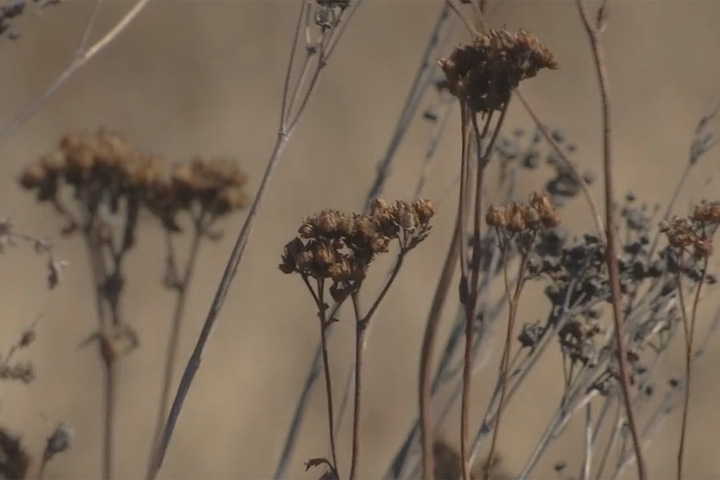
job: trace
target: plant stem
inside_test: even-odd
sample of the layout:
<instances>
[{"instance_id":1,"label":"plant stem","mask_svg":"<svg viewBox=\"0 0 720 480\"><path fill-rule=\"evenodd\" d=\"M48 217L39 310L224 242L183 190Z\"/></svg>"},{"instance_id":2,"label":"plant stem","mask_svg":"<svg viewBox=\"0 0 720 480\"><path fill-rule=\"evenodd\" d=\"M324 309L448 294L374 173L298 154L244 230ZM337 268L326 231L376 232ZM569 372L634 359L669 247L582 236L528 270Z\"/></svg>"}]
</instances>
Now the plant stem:
<instances>
[{"instance_id":1,"label":"plant stem","mask_svg":"<svg viewBox=\"0 0 720 480\"><path fill-rule=\"evenodd\" d=\"M357 472L357 467L359 456L360 426L361 392L361 381L364 335L369 321L360 317L359 306L357 292L352 294L352 300L356 321L355 363L354 390L354 408L353 415L351 465L350 469L349 480L355 480Z\"/></svg>"},{"instance_id":2,"label":"plant stem","mask_svg":"<svg viewBox=\"0 0 720 480\"><path fill-rule=\"evenodd\" d=\"M633 442L637 460L638 475L640 480L645 480L647 476L641 441L637 427L631 399L624 331L624 321L620 304L621 294L619 279L619 269L615 234L612 157L612 139L609 82L605 62L601 34L605 24L606 0L602 5L597 28L592 27L583 4L583 0L577 0L578 8L588 37L592 48L594 62L600 89L602 108L603 136L603 167L605 183L605 227L607 243L606 248L606 260L608 268L614 323L616 350L621 385L626 415Z\"/></svg>"},{"instance_id":3,"label":"plant stem","mask_svg":"<svg viewBox=\"0 0 720 480\"><path fill-rule=\"evenodd\" d=\"M187 296L197 259L203 233L203 217L195 221L189 254L182 277L179 279L175 288L177 294L171 324L171 329L168 341L159 407L151 448L150 457L146 478L150 477L155 454L162 431L169 406L172 385L179 344L180 333L185 311ZM168 248L172 249L171 239L168 238ZM172 256L172 250L168 253ZM167 236L171 234L166 231Z\"/></svg>"},{"instance_id":4,"label":"plant stem","mask_svg":"<svg viewBox=\"0 0 720 480\"><path fill-rule=\"evenodd\" d=\"M694 337L697 309L699 302L700 291L705 280L709 257L705 256L700 280L697 285L692 307L691 317L688 325L688 322L681 280L679 272L676 276L676 279L681 307L684 326L686 346L685 351L685 386L680 437L678 450L677 473L678 480L682 480L684 452L688 419L691 387L691 380L693 353Z\"/></svg>"},{"instance_id":5,"label":"plant stem","mask_svg":"<svg viewBox=\"0 0 720 480\"><path fill-rule=\"evenodd\" d=\"M419 381L419 396L420 437L422 448L423 480L430 480L434 478L433 432L432 419L430 407L431 389L430 377L433 361L434 345L441 314L446 301L460 252L461 232L460 218L458 214L453 235L432 301L425 328L420 356Z\"/></svg>"},{"instance_id":6,"label":"plant stem","mask_svg":"<svg viewBox=\"0 0 720 480\"><path fill-rule=\"evenodd\" d=\"M104 378L104 424L102 466L103 479L108 480L112 478L113 450L114 423L115 409L115 362L110 355L103 354ZM101 339L99 346L100 349L109 348L105 340Z\"/></svg>"},{"instance_id":7,"label":"plant stem","mask_svg":"<svg viewBox=\"0 0 720 480\"><path fill-rule=\"evenodd\" d=\"M328 59L338 40L328 46L324 43L327 48L327 53L320 52L320 59L300 106L291 120L285 117L293 108L286 104L289 93L288 85L297 41L297 34L292 43L291 57L286 74L280 118L280 125L276 142L266 166L263 176L244 223L237 237L219 284L192 353L187 363L166 421L161 440L158 445L158 451L148 479L154 479L162 466L171 438L184 403L198 370L209 337L238 269L248 242L254 228L259 208L264 198L272 177L281 160L282 155L315 88L320 72L326 65ZM305 17L304 6L300 12L298 22L301 23ZM351 13L355 11L361 0L357 0ZM343 32L342 25L336 37Z\"/></svg>"},{"instance_id":8,"label":"plant stem","mask_svg":"<svg viewBox=\"0 0 720 480\"><path fill-rule=\"evenodd\" d=\"M501 366L501 389L495 426L488 455L483 474L484 480L489 480L492 466L499 434L499 429L506 398L510 364L509 360L512 344L514 325L520 297L524 283L524 277L529 255L527 252L523 252L522 258L520 264L514 292L512 299L510 296L509 284L507 272L507 259L505 253L506 245L501 245L503 256L503 264L506 295L508 299L509 309L507 331Z\"/></svg>"}]
</instances>

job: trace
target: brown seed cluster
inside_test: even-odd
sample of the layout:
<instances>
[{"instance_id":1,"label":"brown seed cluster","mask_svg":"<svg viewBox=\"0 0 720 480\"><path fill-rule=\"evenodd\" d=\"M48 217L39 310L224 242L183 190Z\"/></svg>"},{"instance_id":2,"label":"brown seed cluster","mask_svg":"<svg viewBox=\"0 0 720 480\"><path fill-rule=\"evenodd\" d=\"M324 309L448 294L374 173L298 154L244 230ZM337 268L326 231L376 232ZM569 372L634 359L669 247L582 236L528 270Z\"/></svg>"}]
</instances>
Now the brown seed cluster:
<instances>
[{"instance_id":1,"label":"brown seed cluster","mask_svg":"<svg viewBox=\"0 0 720 480\"><path fill-rule=\"evenodd\" d=\"M712 237L720 224L720 202L711 202L696 206L692 214L685 218L676 217L670 221L661 222L660 231L665 233L671 246L682 251L692 247L695 258L702 258L709 257L713 251Z\"/></svg>"},{"instance_id":2,"label":"brown seed cluster","mask_svg":"<svg viewBox=\"0 0 720 480\"><path fill-rule=\"evenodd\" d=\"M523 30L513 33L505 29L491 29L489 32L476 36L472 44L456 48L448 59L440 59L438 63L445 74L448 82L448 88L452 94L468 105L473 111L487 113L496 110L501 110L508 101L513 89L517 87L522 80L533 77L541 68L558 69L558 64L552 52L534 35Z\"/></svg>"},{"instance_id":3,"label":"brown seed cluster","mask_svg":"<svg viewBox=\"0 0 720 480\"><path fill-rule=\"evenodd\" d=\"M20 182L25 189L37 191L38 200L58 203L62 185L69 186L90 212L94 213L102 201L108 200L113 214L117 211L122 200L141 202L155 212L172 213L193 208L198 205L202 211L218 216L246 206L248 201L242 190L247 180L236 164L227 160L197 158L187 163L180 163L173 166L171 176L166 173L165 162L159 157L137 153L125 139L104 130L95 133L73 132L63 136L56 150L42 157L39 161L28 166L21 175Z\"/></svg>"},{"instance_id":4,"label":"brown seed cluster","mask_svg":"<svg viewBox=\"0 0 720 480\"><path fill-rule=\"evenodd\" d=\"M428 200L419 200L412 203L398 201L392 206L381 200L374 200L369 214L355 214L349 215L333 210L325 210L305 220L298 231L299 235L286 245L282 256L281 271L288 274L297 272L304 277L311 277L318 280L331 279L334 283L361 281L366 275L368 267L376 255L387 251L390 243L394 240L398 241L402 252L408 251L425 239L431 228L429 222L437 210Z\"/></svg>"},{"instance_id":5,"label":"brown seed cluster","mask_svg":"<svg viewBox=\"0 0 720 480\"><path fill-rule=\"evenodd\" d=\"M505 206L504 205L498 206L490 205L486 215L486 221L489 226L495 227L508 233L513 234L525 232L534 232L557 227L560 223L560 218L555 207L552 204L547 194L534 192L527 203L515 203Z\"/></svg>"}]
</instances>

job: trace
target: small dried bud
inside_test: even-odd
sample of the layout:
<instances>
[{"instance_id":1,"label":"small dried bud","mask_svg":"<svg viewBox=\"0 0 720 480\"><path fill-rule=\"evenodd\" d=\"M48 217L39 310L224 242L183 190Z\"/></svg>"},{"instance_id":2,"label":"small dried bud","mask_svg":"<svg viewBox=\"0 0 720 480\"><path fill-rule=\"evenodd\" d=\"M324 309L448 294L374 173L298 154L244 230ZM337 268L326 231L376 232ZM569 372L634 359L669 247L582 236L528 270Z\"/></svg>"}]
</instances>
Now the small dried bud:
<instances>
[{"instance_id":1,"label":"small dried bud","mask_svg":"<svg viewBox=\"0 0 720 480\"><path fill-rule=\"evenodd\" d=\"M507 228L510 232L514 233L518 233L524 231L526 227L523 209L520 205L514 204L510 212L508 219Z\"/></svg>"},{"instance_id":2,"label":"small dried bud","mask_svg":"<svg viewBox=\"0 0 720 480\"><path fill-rule=\"evenodd\" d=\"M491 204L488 209L486 216L486 221L489 226L497 227L502 228L506 227L508 222L508 213L506 208L501 206L496 206Z\"/></svg>"},{"instance_id":3,"label":"small dried bud","mask_svg":"<svg viewBox=\"0 0 720 480\"><path fill-rule=\"evenodd\" d=\"M31 164L23 172L20 178L21 185L26 189L33 189L38 188L45 183L47 176L47 172L43 166L38 164Z\"/></svg>"},{"instance_id":4,"label":"small dried bud","mask_svg":"<svg viewBox=\"0 0 720 480\"><path fill-rule=\"evenodd\" d=\"M436 207L428 200L422 199L418 199L413 204L413 208L418 218L419 224L427 225L432 217L437 213Z\"/></svg>"}]
</instances>

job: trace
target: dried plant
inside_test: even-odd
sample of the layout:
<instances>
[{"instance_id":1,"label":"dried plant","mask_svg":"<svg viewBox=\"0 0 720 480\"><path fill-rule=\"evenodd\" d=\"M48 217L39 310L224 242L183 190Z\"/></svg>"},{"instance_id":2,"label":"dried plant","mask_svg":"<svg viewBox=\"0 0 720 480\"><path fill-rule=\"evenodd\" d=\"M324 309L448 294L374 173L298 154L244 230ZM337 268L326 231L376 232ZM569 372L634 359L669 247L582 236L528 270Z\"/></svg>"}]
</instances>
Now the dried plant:
<instances>
[{"instance_id":1,"label":"dried plant","mask_svg":"<svg viewBox=\"0 0 720 480\"><path fill-rule=\"evenodd\" d=\"M323 370L327 413L329 454L306 460L306 468L321 467L323 480L359 477L363 365L370 329L408 254L429 236L430 222L443 200L387 203L377 198L385 187L399 147L427 91L434 89L434 102L422 116L433 125L414 196L421 199L453 105L460 105L460 160L457 203L455 226L426 321L419 361L418 414L387 469L386 478L533 478L538 464L572 419L582 417L583 454L554 463L559 476L577 466L577 478L616 478L635 462L639 479L648 478L643 450L671 411L682 408L676 476L682 479L694 367L720 324L720 311L701 334L700 311L717 281L710 264L714 235L720 224L720 202L700 202L687 217L672 216L678 195L692 170L717 141L707 126L717 109L700 120L685 169L665 209L644 205L630 192L620 202L614 198L611 102L603 39L608 17L608 1L591 17L583 0L576 2L589 41L602 105L604 216L588 187L595 179L592 171L579 172L577 148L562 130L545 125L518 88L542 69L558 69L558 62L549 47L529 31L490 28L488 1L463 0L482 27L477 29L453 0L445 1L410 92L360 214L326 209L303 220L294 238L284 246L279 267L282 272L299 276L312 298L319 322L319 344L274 474L284 479L315 380ZM24 169L19 183L65 219L64 235L76 234L84 239L95 289L98 327L83 344L97 343L105 381L103 477L111 478L116 363L138 345L138 337L121 312L127 284L133 277L124 268L128 254L142 244L140 230L146 216L155 220L166 240L164 285L175 297L158 410L146 477L157 477L210 334L241 261L269 182L323 72L360 0L302 0L284 84L278 136L255 198L245 195L247 177L231 159L201 157L167 166L160 157L136 152L127 141L104 130L65 134L57 149ZM180 328L202 243L220 238L219 221L246 207L250 208L171 404ZM562 379L557 405L519 473L512 473L498 452L514 445L500 443L503 415L511 401L529 401L517 394L524 382L546 358L541 373ZM339 409L329 353L330 334L346 304L355 329L354 350ZM0 134L0 141L22 123L74 72L117 35L148 2L139 0L118 25L89 50L83 48L98 10L94 11L75 60L56 83ZM495 383L486 389L488 402L475 425L469 415L473 374L488 364L493 326L506 322ZM0 477L23 478L29 474L30 455L17 437L0 427ZM0 247L25 239L48 259L48 284L54 287L65 264L54 257L49 243L16 234L9 222L0 221ZM15 362L12 355L34 339L32 328L1 358L0 380L32 381L33 365ZM584 196L595 231L570 233L560 223L562 207ZM49 461L69 447L73 432L62 422L47 439L38 474L41 478ZM347 476L340 468L337 437L352 396L352 439ZM505 121L511 97L518 97L537 129L508 131ZM367 280L376 258L392 251L395 257L378 293L368 293ZM537 318L521 318L517 312L530 282L545 293ZM456 308L456 318L435 366L435 348L442 311L449 304ZM676 341L683 341L684 374L672 377L660 367ZM522 175L543 176L544 189L518 202L517 181ZM449 42L458 17L473 35L469 43L452 49ZM460 410L459 449L446 437L453 411ZM191 235L184 262L176 250L176 237ZM17 14L18 4L0 14L0 23ZM452 285L459 264L460 278L456 297ZM496 170L498 178L488 190L488 175ZM494 202L484 208L483 197L491 195Z\"/></svg>"},{"instance_id":2,"label":"dried plant","mask_svg":"<svg viewBox=\"0 0 720 480\"><path fill-rule=\"evenodd\" d=\"M448 255L447 264L454 264L459 254L461 270L460 299L465 308L465 352L461 414L460 452L463 480L469 479L468 449L470 386L474 330L482 325L477 325L478 308L478 288L480 284L482 194L484 173L503 123L512 91L522 80L533 77L542 68L556 69L558 65L552 53L533 35L523 31L512 33L504 29L474 34L473 44L456 48L448 58L439 60L438 64L446 76L448 90L460 101L461 115L461 165L456 242L460 244L454 255ZM421 440L423 451L423 478L430 478L434 470L431 433L432 429L429 411L429 367L432 357L432 336L436 330L438 309L432 309L435 316L429 317L421 358L420 387ZM483 144L493 123L493 115L497 110L501 113L485 146ZM469 235L472 253L468 253L465 239ZM482 115L484 126L479 128L477 113ZM476 160L471 162L471 148L475 148ZM473 218L472 228L467 222ZM433 303L442 301L437 296ZM438 291L448 291L441 287Z\"/></svg>"},{"instance_id":3,"label":"dried plant","mask_svg":"<svg viewBox=\"0 0 720 480\"><path fill-rule=\"evenodd\" d=\"M128 254L137 246L138 228L143 210L158 219L166 237L167 254L165 286L176 293L154 444L158 442L162 425L167 412L179 337L188 291L202 240L219 238L214 229L218 220L246 206L249 201L243 190L247 178L234 161L199 157L185 163L175 163L167 173L164 161L159 157L136 152L125 139L101 129L97 133L72 132L62 136L57 149L25 168L19 182L26 189L35 193L38 201L50 204L67 223L61 232L66 235L79 233L84 239L95 289L98 328L81 345L96 342L104 370L104 406L103 479L112 477L113 427L115 419L116 362L137 347L139 340L132 326L124 318L121 307L128 278L124 267ZM185 232L184 224L186 215L191 223L191 244L184 270L180 272L172 236Z\"/></svg>"},{"instance_id":4,"label":"dried plant","mask_svg":"<svg viewBox=\"0 0 720 480\"><path fill-rule=\"evenodd\" d=\"M436 212L435 207L428 200L418 200L412 203L398 202L391 206L377 199L372 202L369 214L346 215L334 210L326 210L305 220L298 231L299 235L285 246L280 269L285 274L299 274L310 292L318 311L325 379L331 459L318 458L309 460L308 466L328 465L329 471L323 478L340 478L336 451L334 414L330 365L327 347L327 332L331 324L339 319L328 313L330 306L325 302L329 295L336 303L335 311L349 298L352 304L356 329L354 390L353 437L349 479L356 479L359 455L362 360L365 343L364 337L373 316L395 280L407 254L426 238L430 231L430 220ZM390 245L396 242L399 250L391 273L378 295L364 314L361 313L360 294L370 265L377 255L388 252Z\"/></svg>"}]
</instances>

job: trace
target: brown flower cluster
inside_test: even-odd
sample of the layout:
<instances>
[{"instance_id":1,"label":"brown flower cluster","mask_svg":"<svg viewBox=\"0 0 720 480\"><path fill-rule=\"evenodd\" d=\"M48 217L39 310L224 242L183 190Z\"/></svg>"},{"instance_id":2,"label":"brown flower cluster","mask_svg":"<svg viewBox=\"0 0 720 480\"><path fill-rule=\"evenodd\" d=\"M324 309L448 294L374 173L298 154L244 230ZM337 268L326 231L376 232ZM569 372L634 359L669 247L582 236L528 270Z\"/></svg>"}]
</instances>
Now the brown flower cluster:
<instances>
[{"instance_id":1,"label":"brown flower cluster","mask_svg":"<svg viewBox=\"0 0 720 480\"><path fill-rule=\"evenodd\" d=\"M505 206L498 206L490 205L486 215L486 221L488 225L505 231L511 234L521 233L526 231L535 232L546 229L555 228L560 224L560 218L555 208L552 204L547 194L534 192L527 203L515 203Z\"/></svg>"},{"instance_id":2,"label":"brown flower cluster","mask_svg":"<svg viewBox=\"0 0 720 480\"><path fill-rule=\"evenodd\" d=\"M692 247L695 258L702 258L709 257L713 251L712 237L720 224L720 202L711 202L696 206L692 214L684 219L676 217L670 221L661 222L660 231L665 233L671 246L677 249L682 250Z\"/></svg>"},{"instance_id":3,"label":"brown flower cluster","mask_svg":"<svg viewBox=\"0 0 720 480\"><path fill-rule=\"evenodd\" d=\"M209 159L199 156L188 162L178 163L173 166L169 180L153 192L149 202L151 209L159 214L166 220L172 219L177 212L191 210L197 206L201 212L205 212L215 217L225 215L235 210L245 208L249 203L249 198L244 191L243 187L247 182L247 176L239 168L236 162L222 158L215 158Z\"/></svg>"},{"instance_id":4,"label":"brown flower cluster","mask_svg":"<svg viewBox=\"0 0 720 480\"><path fill-rule=\"evenodd\" d=\"M117 211L122 199L143 204L155 212L174 213L200 206L200 210L216 217L247 205L248 200L241 189L248 180L235 163L227 160L197 158L188 163L182 163L174 165L171 175L167 175L164 161L158 157L137 153L125 139L104 130L95 133L73 132L63 136L56 150L44 156L37 162L28 166L21 175L20 182L24 188L36 191L39 201L60 202L59 195L62 185L67 185L90 212L94 214L101 202L108 200L113 213Z\"/></svg>"},{"instance_id":5,"label":"brown flower cluster","mask_svg":"<svg viewBox=\"0 0 720 480\"><path fill-rule=\"evenodd\" d=\"M513 33L505 29L491 29L489 32L476 36L472 44L456 48L448 59L440 59L438 63L447 77L449 91L468 105L473 111L486 113L504 108L510 97L512 90L518 86L520 81L535 76L541 68L557 69L558 64L552 52L534 35L523 30Z\"/></svg>"},{"instance_id":6,"label":"brown flower cluster","mask_svg":"<svg viewBox=\"0 0 720 480\"><path fill-rule=\"evenodd\" d=\"M412 203L398 201L392 206L381 200L374 200L369 214L355 214L349 215L333 210L325 210L305 220L298 231L299 235L286 245L282 256L281 271L288 274L294 273L320 280L330 278L334 283L362 281L365 277L368 267L376 255L387 251L390 243L394 240L398 240L401 250L401 254L408 251L425 239L431 228L429 222L437 210L428 200L419 200Z\"/></svg>"}]
</instances>

